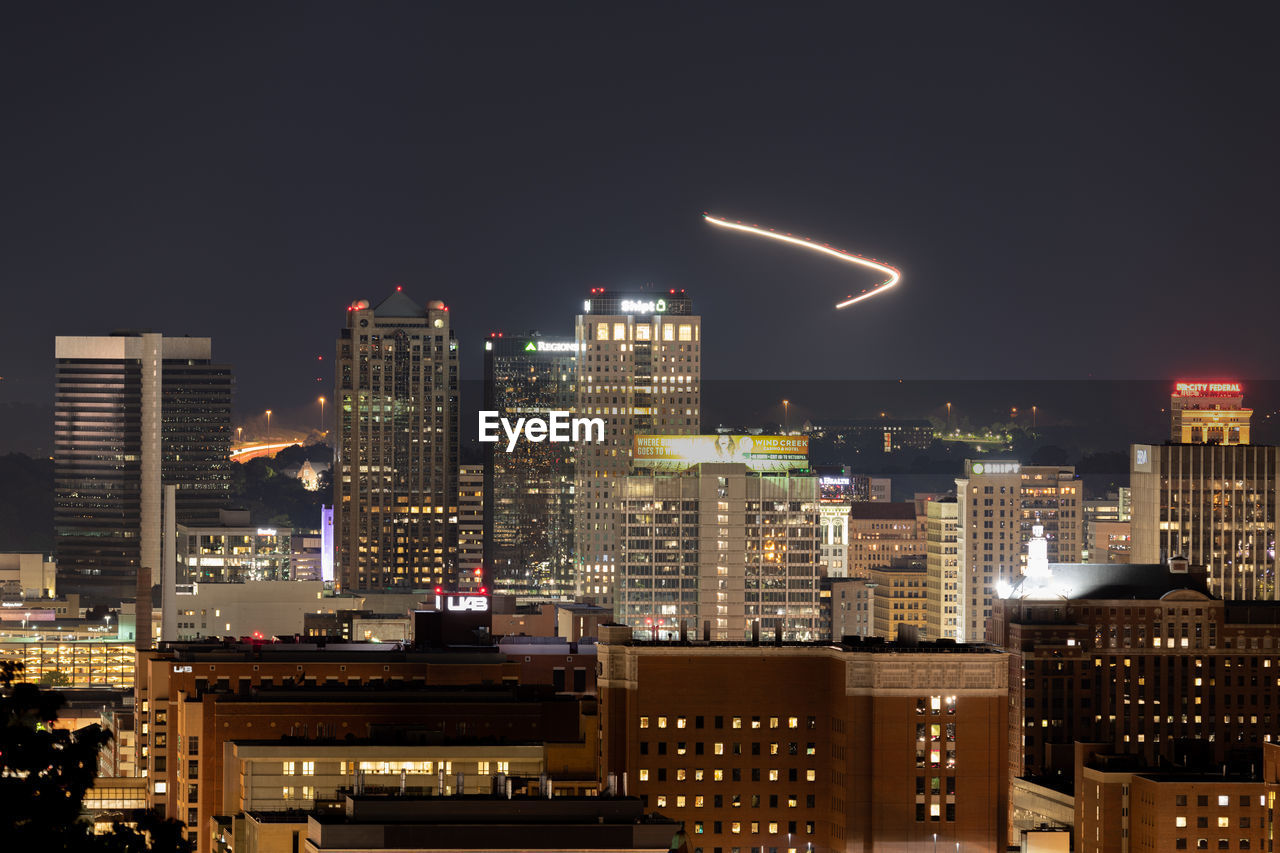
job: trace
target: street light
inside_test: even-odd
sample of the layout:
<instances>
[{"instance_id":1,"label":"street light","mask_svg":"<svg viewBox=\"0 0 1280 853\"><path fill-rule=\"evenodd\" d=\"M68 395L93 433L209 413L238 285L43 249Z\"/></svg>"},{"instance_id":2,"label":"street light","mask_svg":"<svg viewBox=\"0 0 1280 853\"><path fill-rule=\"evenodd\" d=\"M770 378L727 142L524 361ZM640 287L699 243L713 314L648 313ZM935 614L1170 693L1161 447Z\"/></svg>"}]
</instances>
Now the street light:
<instances>
[{"instance_id":1,"label":"street light","mask_svg":"<svg viewBox=\"0 0 1280 853\"><path fill-rule=\"evenodd\" d=\"M1036 426L1036 417L1038 408L1035 404L1032 407L1033 420L1032 422L1033 430Z\"/></svg>"},{"instance_id":2,"label":"street light","mask_svg":"<svg viewBox=\"0 0 1280 853\"><path fill-rule=\"evenodd\" d=\"M784 409L784 434L789 433L789 400L783 398L782 402Z\"/></svg>"},{"instance_id":3,"label":"street light","mask_svg":"<svg viewBox=\"0 0 1280 853\"><path fill-rule=\"evenodd\" d=\"M237 435L237 444L240 444L242 440L243 427L241 426L236 427Z\"/></svg>"},{"instance_id":4,"label":"street light","mask_svg":"<svg viewBox=\"0 0 1280 853\"><path fill-rule=\"evenodd\" d=\"M945 405L946 405L947 415L947 431L950 431L951 427L951 419L952 403L948 401Z\"/></svg>"},{"instance_id":5,"label":"street light","mask_svg":"<svg viewBox=\"0 0 1280 853\"><path fill-rule=\"evenodd\" d=\"M264 456L269 458L270 454L269 450L271 443L270 423L272 412L272 410L268 409L265 411L266 419L266 446L264 450Z\"/></svg>"},{"instance_id":6,"label":"street light","mask_svg":"<svg viewBox=\"0 0 1280 853\"><path fill-rule=\"evenodd\" d=\"M318 400L320 408L320 428L322 435L325 433L325 428L324 411L326 400L324 396L319 396Z\"/></svg>"},{"instance_id":7,"label":"street light","mask_svg":"<svg viewBox=\"0 0 1280 853\"><path fill-rule=\"evenodd\" d=\"M935 831L933 834L933 839L934 853L936 853L937 849L937 839L938 835Z\"/></svg>"}]
</instances>

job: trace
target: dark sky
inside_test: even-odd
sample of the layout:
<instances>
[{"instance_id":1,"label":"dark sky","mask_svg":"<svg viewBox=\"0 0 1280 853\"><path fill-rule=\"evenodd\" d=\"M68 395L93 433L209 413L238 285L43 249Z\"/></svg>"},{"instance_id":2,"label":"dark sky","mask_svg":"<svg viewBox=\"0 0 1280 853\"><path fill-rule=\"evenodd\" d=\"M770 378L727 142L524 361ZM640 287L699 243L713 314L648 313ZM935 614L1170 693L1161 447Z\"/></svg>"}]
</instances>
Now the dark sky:
<instances>
[{"instance_id":1,"label":"dark sky","mask_svg":"<svg viewBox=\"0 0 1280 853\"><path fill-rule=\"evenodd\" d=\"M687 287L704 317L704 376L720 378L1163 378L1181 374L1271 377L1276 354L1280 55L1275 4L797 3L345 3L20 3L6 5L0 24L0 290L0 404L51 403L53 336L138 328L213 336L216 356L235 365L240 412L305 405L331 386L328 356L350 300L383 298L398 282L419 302L441 297L452 307L464 350L464 378L477 378L481 336L492 329L568 332L588 287ZM898 290L839 313L834 298L876 282L835 262L703 225L703 210L805 235L897 264L905 274Z\"/></svg>"}]
</instances>

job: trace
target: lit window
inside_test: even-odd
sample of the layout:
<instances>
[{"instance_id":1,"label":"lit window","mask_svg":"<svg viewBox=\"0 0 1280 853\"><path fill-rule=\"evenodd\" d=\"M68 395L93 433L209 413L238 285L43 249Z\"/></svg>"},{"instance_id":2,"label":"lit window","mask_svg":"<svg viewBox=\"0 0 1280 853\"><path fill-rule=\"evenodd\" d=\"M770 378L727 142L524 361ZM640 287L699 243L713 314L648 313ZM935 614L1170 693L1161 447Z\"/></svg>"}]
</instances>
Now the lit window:
<instances>
[{"instance_id":1,"label":"lit window","mask_svg":"<svg viewBox=\"0 0 1280 853\"><path fill-rule=\"evenodd\" d=\"M730 824L730 832L733 834L741 834L741 823L736 821ZM671 327L667 327L668 329Z\"/></svg>"},{"instance_id":2,"label":"lit window","mask_svg":"<svg viewBox=\"0 0 1280 853\"><path fill-rule=\"evenodd\" d=\"M646 767L639 770L639 777L640 781L644 782L649 780L649 771Z\"/></svg>"},{"instance_id":3,"label":"lit window","mask_svg":"<svg viewBox=\"0 0 1280 853\"><path fill-rule=\"evenodd\" d=\"M723 781L724 777L724 773L723 769L715 769L713 772L713 781Z\"/></svg>"},{"instance_id":4,"label":"lit window","mask_svg":"<svg viewBox=\"0 0 1280 853\"><path fill-rule=\"evenodd\" d=\"M1230 799L1228 795L1219 795L1218 798L1218 805L1221 807L1225 807L1229 805L1229 799Z\"/></svg>"},{"instance_id":5,"label":"lit window","mask_svg":"<svg viewBox=\"0 0 1280 853\"><path fill-rule=\"evenodd\" d=\"M703 769L699 768L694 770L694 777L695 781L703 781L704 777L704 773Z\"/></svg>"},{"instance_id":6,"label":"lit window","mask_svg":"<svg viewBox=\"0 0 1280 853\"><path fill-rule=\"evenodd\" d=\"M768 825L768 830L770 834L777 834L779 824L776 822L770 822Z\"/></svg>"},{"instance_id":7,"label":"lit window","mask_svg":"<svg viewBox=\"0 0 1280 853\"><path fill-rule=\"evenodd\" d=\"M1179 816L1175 818L1175 826L1179 828L1185 828L1187 825L1187 818L1184 816Z\"/></svg>"},{"instance_id":8,"label":"lit window","mask_svg":"<svg viewBox=\"0 0 1280 853\"><path fill-rule=\"evenodd\" d=\"M649 728L649 716L640 716L640 728L645 729Z\"/></svg>"},{"instance_id":9,"label":"lit window","mask_svg":"<svg viewBox=\"0 0 1280 853\"><path fill-rule=\"evenodd\" d=\"M704 796L700 795L696 795L694 799L694 808L702 808L704 805Z\"/></svg>"},{"instance_id":10,"label":"lit window","mask_svg":"<svg viewBox=\"0 0 1280 853\"><path fill-rule=\"evenodd\" d=\"M732 722L732 729L742 729L742 717L733 717Z\"/></svg>"},{"instance_id":11,"label":"lit window","mask_svg":"<svg viewBox=\"0 0 1280 853\"><path fill-rule=\"evenodd\" d=\"M713 753L716 755L724 755L724 746L723 742L716 742L713 746Z\"/></svg>"},{"instance_id":12,"label":"lit window","mask_svg":"<svg viewBox=\"0 0 1280 853\"><path fill-rule=\"evenodd\" d=\"M778 781L779 775L779 771L776 769L769 769L769 781L774 782Z\"/></svg>"},{"instance_id":13,"label":"lit window","mask_svg":"<svg viewBox=\"0 0 1280 853\"><path fill-rule=\"evenodd\" d=\"M304 761L302 764L302 775L307 776L313 776L315 773L315 761Z\"/></svg>"},{"instance_id":14,"label":"lit window","mask_svg":"<svg viewBox=\"0 0 1280 853\"><path fill-rule=\"evenodd\" d=\"M682 795L676 797L676 808L684 808L686 804L686 797Z\"/></svg>"},{"instance_id":15,"label":"lit window","mask_svg":"<svg viewBox=\"0 0 1280 853\"><path fill-rule=\"evenodd\" d=\"M816 781L816 770L812 769L808 769L806 772L807 781L812 782Z\"/></svg>"},{"instance_id":16,"label":"lit window","mask_svg":"<svg viewBox=\"0 0 1280 853\"><path fill-rule=\"evenodd\" d=\"M661 808L666 807L667 803L667 797L664 795L660 795L656 797L657 801L657 807Z\"/></svg>"},{"instance_id":17,"label":"lit window","mask_svg":"<svg viewBox=\"0 0 1280 853\"><path fill-rule=\"evenodd\" d=\"M799 722L798 717L788 717L788 727L792 729L798 728Z\"/></svg>"},{"instance_id":18,"label":"lit window","mask_svg":"<svg viewBox=\"0 0 1280 853\"><path fill-rule=\"evenodd\" d=\"M682 729L686 728L686 717L678 717L676 721L676 726L678 729Z\"/></svg>"},{"instance_id":19,"label":"lit window","mask_svg":"<svg viewBox=\"0 0 1280 853\"><path fill-rule=\"evenodd\" d=\"M295 775L295 762L283 762L282 770L282 774L288 776Z\"/></svg>"},{"instance_id":20,"label":"lit window","mask_svg":"<svg viewBox=\"0 0 1280 853\"><path fill-rule=\"evenodd\" d=\"M163 781L158 781L154 783L154 793L161 795L166 794L167 790L167 783Z\"/></svg>"},{"instance_id":21,"label":"lit window","mask_svg":"<svg viewBox=\"0 0 1280 853\"><path fill-rule=\"evenodd\" d=\"M676 770L676 781L686 781L686 771L683 767Z\"/></svg>"},{"instance_id":22,"label":"lit window","mask_svg":"<svg viewBox=\"0 0 1280 853\"><path fill-rule=\"evenodd\" d=\"M770 729L779 727L779 717L770 717L769 725Z\"/></svg>"},{"instance_id":23,"label":"lit window","mask_svg":"<svg viewBox=\"0 0 1280 853\"><path fill-rule=\"evenodd\" d=\"M1230 818L1225 816L1218 817L1218 828L1229 828L1230 824Z\"/></svg>"},{"instance_id":24,"label":"lit window","mask_svg":"<svg viewBox=\"0 0 1280 853\"><path fill-rule=\"evenodd\" d=\"M667 726L667 718L664 716L660 716L657 721L658 729L665 729Z\"/></svg>"}]
</instances>

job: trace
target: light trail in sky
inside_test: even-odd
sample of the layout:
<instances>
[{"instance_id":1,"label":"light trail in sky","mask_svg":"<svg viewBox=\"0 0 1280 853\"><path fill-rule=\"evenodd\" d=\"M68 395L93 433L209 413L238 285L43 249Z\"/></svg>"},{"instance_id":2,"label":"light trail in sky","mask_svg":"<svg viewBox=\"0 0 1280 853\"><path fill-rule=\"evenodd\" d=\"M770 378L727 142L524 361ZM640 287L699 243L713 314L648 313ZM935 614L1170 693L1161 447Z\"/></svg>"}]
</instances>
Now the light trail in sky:
<instances>
[{"instance_id":1,"label":"light trail in sky","mask_svg":"<svg viewBox=\"0 0 1280 853\"><path fill-rule=\"evenodd\" d=\"M901 279L901 273L896 269L877 261L848 253L829 246L756 226L730 221L704 214L704 219L714 225L780 241L829 255L840 260L870 268L886 274L889 278L872 288L864 290L857 295L850 294L846 299L836 304L838 310L880 294L898 284Z\"/></svg>"}]
</instances>

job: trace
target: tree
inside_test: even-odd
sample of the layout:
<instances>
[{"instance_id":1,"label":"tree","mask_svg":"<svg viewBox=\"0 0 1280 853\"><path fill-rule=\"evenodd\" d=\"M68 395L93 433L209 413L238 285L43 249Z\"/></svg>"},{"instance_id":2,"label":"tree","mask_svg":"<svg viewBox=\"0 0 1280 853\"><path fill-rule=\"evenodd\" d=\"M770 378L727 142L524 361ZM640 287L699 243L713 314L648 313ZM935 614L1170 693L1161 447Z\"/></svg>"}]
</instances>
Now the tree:
<instances>
[{"instance_id":1,"label":"tree","mask_svg":"<svg viewBox=\"0 0 1280 853\"><path fill-rule=\"evenodd\" d=\"M96 776L99 750L110 741L110 734L94 724L73 732L55 727L59 709L66 703L62 695L30 683L16 681L23 665L10 661L0 661L0 835L5 849L22 850L75 851L79 853L190 853L196 845L182 838L182 824L152 815L143 816L137 830L117 824L110 833L96 836L81 815L83 801Z\"/></svg>"}]
</instances>

